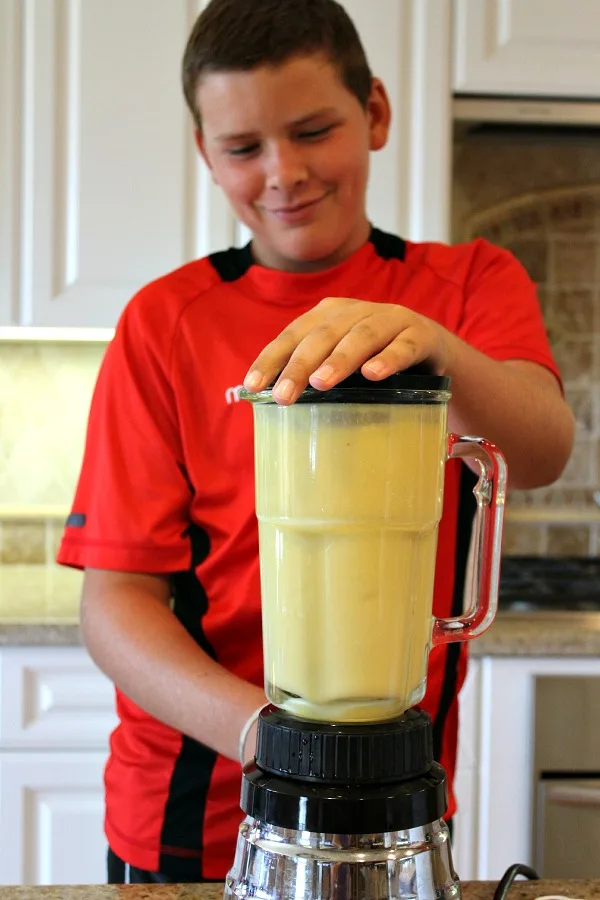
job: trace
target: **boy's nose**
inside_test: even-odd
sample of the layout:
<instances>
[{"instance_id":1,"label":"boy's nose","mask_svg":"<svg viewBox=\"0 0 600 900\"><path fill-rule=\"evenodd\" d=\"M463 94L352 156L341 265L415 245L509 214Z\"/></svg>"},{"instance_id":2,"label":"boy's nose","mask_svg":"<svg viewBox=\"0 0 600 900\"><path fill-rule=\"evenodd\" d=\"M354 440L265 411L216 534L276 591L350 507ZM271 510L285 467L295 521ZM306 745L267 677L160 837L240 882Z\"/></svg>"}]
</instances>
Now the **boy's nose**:
<instances>
[{"instance_id":1,"label":"boy's nose","mask_svg":"<svg viewBox=\"0 0 600 900\"><path fill-rule=\"evenodd\" d=\"M276 146L268 155L266 167L266 184L269 189L288 191L305 181L308 176L307 168L298 149L289 144Z\"/></svg>"}]
</instances>

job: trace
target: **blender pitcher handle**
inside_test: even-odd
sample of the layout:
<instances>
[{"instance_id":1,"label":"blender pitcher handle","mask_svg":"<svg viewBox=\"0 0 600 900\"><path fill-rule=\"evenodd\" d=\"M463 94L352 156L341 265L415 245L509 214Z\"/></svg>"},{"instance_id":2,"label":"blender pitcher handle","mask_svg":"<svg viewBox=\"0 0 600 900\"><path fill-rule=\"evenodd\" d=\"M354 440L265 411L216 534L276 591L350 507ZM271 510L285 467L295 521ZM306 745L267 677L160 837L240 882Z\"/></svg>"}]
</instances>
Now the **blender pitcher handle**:
<instances>
[{"instance_id":1,"label":"blender pitcher handle","mask_svg":"<svg viewBox=\"0 0 600 900\"><path fill-rule=\"evenodd\" d=\"M496 446L483 438L457 435L450 433L448 437L448 459L474 459L479 462L480 478L473 491L477 501L477 513L474 526L473 560L467 592L469 599L468 611L461 616L445 619L434 619L432 637L433 646L456 641L463 641L478 637L486 631L493 621L497 612L502 532L506 489L507 471L505 458Z\"/></svg>"}]
</instances>

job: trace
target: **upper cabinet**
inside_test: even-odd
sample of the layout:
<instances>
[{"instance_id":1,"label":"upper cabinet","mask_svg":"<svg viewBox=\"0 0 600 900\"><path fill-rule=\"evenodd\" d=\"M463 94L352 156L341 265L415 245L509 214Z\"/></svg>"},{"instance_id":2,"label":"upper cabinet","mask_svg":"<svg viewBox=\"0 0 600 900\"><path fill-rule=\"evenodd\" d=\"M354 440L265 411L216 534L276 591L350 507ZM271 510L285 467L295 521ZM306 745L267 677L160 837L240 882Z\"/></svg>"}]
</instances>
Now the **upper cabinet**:
<instances>
[{"instance_id":1,"label":"upper cabinet","mask_svg":"<svg viewBox=\"0 0 600 900\"><path fill-rule=\"evenodd\" d=\"M360 33L374 75L382 80L389 96L392 109L392 122L387 147L372 155L368 197L368 210L371 220L381 228L393 231L408 239L442 241L449 240L451 151L451 89L450 74L451 36L451 0L378 0L369 4L363 0L341 0Z\"/></svg>"},{"instance_id":2,"label":"upper cabinet","mask_svg":"<svg viewBox=\"0 0 600 900\"><path fill-rule=\"evenodd\" d=\"M454 0L453 90L458 93L469 94L552 96L559 97L600 97L600 3L596 0Z\"/></svg>"},{"instance_id":3,"label":"upper cabinet","mask_svg":"<svg viewBox=\"0 0 600 900\"><path fill-rule=\"evenodd\" d=\"M199 254L235 239L235 222L197 162L190 121L182 99L179 76L182 51L193 20L201 6L200 0L44 0L2 0L0 7L0 307L0 324L51 326L113 326L125 303L141 285Z\"/></svg>"},{"instance_id":4,"label":"upper cabinet","mask_svg":"<svg viewBox=\"0 0 600 900\"><path fill-rule=\"evenodd\" d=\"M113 327L126 301L144 284L193 258L249 239L200 160L180 85L181 59L188 34L205 0L0 0L0 325ZM451 0L380 0L370 5L361 0L343 0L363 37L375 73L385 81L395 110L388 148L374 155L368 202L370 218L381 227L416 239L447 239L450 159L450 52Z\"/></svg>"}]
</instances>

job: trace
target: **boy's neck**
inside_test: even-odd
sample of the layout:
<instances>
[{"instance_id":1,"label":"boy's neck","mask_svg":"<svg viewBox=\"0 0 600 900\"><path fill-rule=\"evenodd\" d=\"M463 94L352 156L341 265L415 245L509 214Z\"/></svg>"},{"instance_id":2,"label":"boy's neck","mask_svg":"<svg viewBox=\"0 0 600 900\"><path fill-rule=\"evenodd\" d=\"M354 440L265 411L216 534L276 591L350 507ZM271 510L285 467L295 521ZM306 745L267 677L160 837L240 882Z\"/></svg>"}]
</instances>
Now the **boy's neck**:
<instances>
[{"instance_id":1,"label":"boy's neck","mask_svg":"<svg viewBox=\"0 0 600 900\"><path fill-rule=\"evenodd\" d=\"M345 243L339 246L335 251L319 259L302 260L286 257L269 248L262 248L254 236L250 246L253 258L256 264L263 267L279 271L300 274L307 274L327 271L342 263L368 242L371 232L371 224L365 216L364 221L348 239Z\"/></svg>"}]
</instances>

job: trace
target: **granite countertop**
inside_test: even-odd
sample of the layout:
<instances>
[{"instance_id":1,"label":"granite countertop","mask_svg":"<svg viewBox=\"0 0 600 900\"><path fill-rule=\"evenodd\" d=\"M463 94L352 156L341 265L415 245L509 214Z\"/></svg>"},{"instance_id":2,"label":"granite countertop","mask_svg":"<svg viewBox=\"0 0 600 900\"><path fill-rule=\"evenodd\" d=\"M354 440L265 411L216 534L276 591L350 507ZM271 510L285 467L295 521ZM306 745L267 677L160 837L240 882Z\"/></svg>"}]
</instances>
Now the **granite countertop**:
<instances>
[{"instance_id":1,"label":"granite countertop","mask_svg":"<svg viewBox=\"0 0 600 900\"><path fill-rule=\"evenodd\" d=\"M494 656L498 657L519 656L557 656L600 657L600 613L556 611L515 612L501 611L488 631L480 637L470 642L470 652L473 657Z\"/></svg>"},{"instance_id":2,"label":"granite countertop","mask_svg":"<svg viewBox=\"0 0 600 900\"><path fill-rule=\"evenodd\" d=\"M81 643L79 627L79 606L83 576L83 572L55 565L0 565L0 645L77 645Z\"/></svg>"},{"instance_id":3,"label":"granite countertop","mask_svg":"<svg viewBox=\"0 0 600 900\"><path fill-rule=\"evenodd\" d=\"M81 643L79 624L79 604L83 576L81 572L56 565L0 565L0 645L22 645L75 646ZM600 657L600 613L586 612L513 612L501 611L490 629L481 637L471 642L470 651L474 657L491 656L581 656Z\"/></svg>"},{"instance_id":4,"label":"granite countertop","mask_svg":"<svg viewBox=\"0 0 600 900\"><path fill-rule=\"evenodd\" d=\"M17 887L0 887L0 900L116 900L121 897L127 900L223 900L223 884L206 885L138 886ZM560 896L577 900L600 900L600 880L572 880L568 881L542 880L537 882L517 881L510 887L507 900L534 900L538 897ZM463 900L492 900L496 882L463 882L461 885Z\"/></svg>"}]
</instances>

